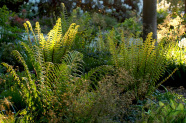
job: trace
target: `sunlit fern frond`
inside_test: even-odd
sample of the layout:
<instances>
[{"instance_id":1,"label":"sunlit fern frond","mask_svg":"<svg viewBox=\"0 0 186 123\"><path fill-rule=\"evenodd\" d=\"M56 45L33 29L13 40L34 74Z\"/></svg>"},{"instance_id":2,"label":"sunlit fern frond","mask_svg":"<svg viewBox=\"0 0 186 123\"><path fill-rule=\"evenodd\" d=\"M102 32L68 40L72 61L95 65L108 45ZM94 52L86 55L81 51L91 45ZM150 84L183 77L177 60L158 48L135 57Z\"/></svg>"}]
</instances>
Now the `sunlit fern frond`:
<instances>
[{"instance_id":1,"label":"sunlit fern frond","mask_svg":"<svg viewBox=\"0 0 186 123\"><path fill-rule=\"evenodd\" d=\"M38 43L34 32L31 24L29 21L26 21L26 23L28 26L30 30L31 31L34 38L36 45Z\"/></svg>"},{"instance_id":2,"label":"sunlit fern frond","mask_svg":"<svg viewBox=\"0 0 186 123\"><path fill-rule=\"evenodd\" d=\"M40 82L43 82L44 80L44 74L45 74L43 66L44 62L44 58L43 53L41 49L35 45L34 45L32 49L25 43L23 42L21 42L21 44L26 51L28 56L26 56L30 59L30 63L31 62L33 67L35 71L37 76L37 80Z\"/></svg>"},{"instance_id":3,"label":"sunlit fern frond","mask_svg":"<svg viewBox=\"0 0 186 123\"><path fill-rule=\"evenodd\" d=\"M127 47L126 41L124 36L123 29L121 33L121 38L120 51L119 56L122 56L118 59L122 62L120 62L121 66L124 66L127 70L130 69L126 67L129 67L128 62L129 64L128 58L129 60L129 54L128 56L129 52L129 51Z\"/></svg>"},{"instance_id":4,"label":"sunlit fern frond","mask_svg":"<svg viewBox=\"0 0 186 123\"><path fill-rule=\"evenodd\" d=\"M114 32L111 32L108 37L108 41L110 44L110 51L112 55L113 64L120 67L124 67L126 70L130 71L131 75L137 80L146 81L148 80L148 83L149 87L153 87L155 84L163 74L165 71L168 63L165 57L166 51L161 45L159 45L155 47L155 43L156 41L152 39L152 33L149 34L145 42L139 45L136 45L136 44L132 42L130 46L127 45L126 41L131 41L131 39L135 41L135 39L133 38L125 38L123 34L119 34L121 35L121 42L116 49L116 44L114 43L115 39L113 35L114 35Z\"/></svg>"},{"instance_id":5,"label":"sunlit fern frond","mask_svg":"<svg viewBox=\"0 0 186 123\"><path fill-rule=\"evenodd\" d=\"M27 75L28 79L32 84L33 82L33 81L29 72L28 66L27 65L24 59L20 53L16 50L15 49L12 53L16 58L17 60L23 64L25 71Z\"/></svg>"},{"instance_id":6,"label":"sunlit fern frond","mask_svg":"<svg viewBox=\"0 0 186 123\"><path fill-rule=\"evenodd\" d=\"M35 22L37 23L34 25L36 25L35 28L35 33L37 34L36 38L39 40L36 40L40 42L42 39L41 38L43 37L40 37L44 34L41 33L41 30L39 22ZM37 44L38 44L38 43L37 42Z\"/></svg>"},{"instance_id":7,"label":"sunlit fern frond","mask_svg":"<svg viewBox=\"0 0 186 123\"><path fill-rule=\"evenodd\" d=\"M2 62L4 63L0 63L7 68L7 72L11 73L16 81L17 81L19 85L20 83L20 79L16 73L16 72L11 65L7 65L9 64Z\"/></svg>"},{"instance_id":8,"label":"sunlit fern frond","mask_svg":"<svg viewBox=\"0 0 186 123\"><path fill-rule=\"evenodd\" d=\"M61 12L62 24L63 30L63 34L65 34L68 29L68 28L70 25L70 23L68 17L66 8L64 3L61 3Z\"/></svg>"},{"instance_id":9,"label":"sunlit fern frond","mask_svg":"<svg viewBox=\"0 0 186 123\"><path fill-rule=\"evenodd\" d=\"M25 31L27 33L28 37L29 45L32 46L32 42L31 42L29 29L26 23L22 24L24 25Z\"/></svg>"},{"instance_id":10,"label":"sunlit fern frond","mask_svg":"<svg viewBox=\"0 0 186 123\"><path fill-rule=\"evenodd\" d=\"M54 53L55 60L54 58L54 63L59 62L59 59L60 61L62 57L69 51L70 51L71 47L73 44L73 42L77 33L79 26L74 23L72 24L71 24L68 30L62 38L62 40L59 40L62 42L58 42L56 45L54 51L55 49L55 55Z\"/></svg>"},{"instance_id":11,"label":"sunlit fern frond","mask_svg":"<svg viewBox=\"0 0 186 123\"><path fill-rule=\"evenodd\" d=\"M55 51L55 47L62 47L58 45L60 44L59 42L61 41L62 35L61 19L59 18L56 23L56 24L50 32L48 33L46 42L44 46L45 61L52 62L53 62L54 59L58 59L54 57ZM43 44L41 41L40 44ZM43 41L45 40L40 40Z\"/></svg>"},{"instance_id":12,"label":"sunlit fern frond","mask_svg":"<svg viewBox=\"0 0 186 123\"><path fill-rule=\"evenodd\" d=\"M36 46L39 46L43 53L45 63L46 62L60 63L61 60L64 55L70 50L74 40L79 27L79 25L74 24L76 23L71 24L68 30L63 37L62 26L61 18L58 18L58 19L55 26L53 28L48 34L45 38L41 32L40 26L38 22L36 24L36 29L35 27L36 36L33 30L30 22L28 20L24 25L25 27L27 32L29 33L29 29L30 29L34 37L35 41L33 44L36 44ZM32 43L28 44L30 45L31 49L33 49L32 46ZM30 37L28 37L29 39L30 41Z\"/></svg>"},{"instance_id":13,"label":"sunlit fern frond","mask_svg":"<svg viewBox=\"0 0 186 123\"><path fill-rule=\"evenodd\" d=\"M17 60L23 64L26 74L26 77L22 77L21 79L16 75L15 70L8 65L4 63L3 66L4 64L6 68L7 66L8 71L10 71L14 77L18 82L18 84L21 88L21 91L20 92L25 100L28 107L28 110L33 110L34 112L33 107L34 104L33 99L36 99L38 96L37 90L35 82L31 77L31 74L26 63L24 59L21 55L17 50L15 50L11 53L17 58ZM23 81L20 81L21 80Z\"/></svg>"}]
</instances>

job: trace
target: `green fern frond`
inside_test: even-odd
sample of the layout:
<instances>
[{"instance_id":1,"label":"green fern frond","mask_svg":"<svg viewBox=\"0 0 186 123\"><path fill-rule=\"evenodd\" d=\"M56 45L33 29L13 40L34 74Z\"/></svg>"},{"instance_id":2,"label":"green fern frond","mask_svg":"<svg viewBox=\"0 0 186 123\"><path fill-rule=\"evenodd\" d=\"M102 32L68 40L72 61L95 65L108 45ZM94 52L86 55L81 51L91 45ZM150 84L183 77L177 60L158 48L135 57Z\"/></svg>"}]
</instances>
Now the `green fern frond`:
<instances>
[{"instance_id":1,"label":"green fern frond","mask_svg":"<svg viewBox=\"0 0 186 123\"><path fill-rule=\"evenodd\" d=\"M127 40L124 36L121 31L121 43L117 46L116 47L115 41L115 37L114 30L112 30L109 34L108 39L110 52L112 55L112 60L115 66L123 67L131 73L137 81L140 80L141 82L143 81L147 81L148 79L148 86L149 92L155 85L155 84L163 74L165 71L168 63L167 62L165 55L167 53L165 48L164 50L161 45L159 45L155 47L155 43L156 41L152 39L152 33L150 33L147 37L146 41L141 45L134 45L136 44L130 41L132 40L130 39L135 40L133 37L132 39L130 35L128 39ZM131 44L130 46L125 42L129 41ZM139 82L137 82L136 83L136 87L138 87Z\"/></svg>"},{"instance_id":2,"label":"green fern frond","mask_svg":"<svg viewBox=\"0 0 186 123\"><path fill-rule=\"evenodd\" d=\"M11 73L16 81L19 83L17 84L20 84L20 80L17 74L16 73L16 72L11 65L7 65L9 64L2 62L4 63L0 63L7 68L7 72Z\"/></svg>"},{"instance_id":3,"label":"green fern frond","mask_svg":"<svg viewBox=\"0 0 186 123\"><path fill-rule=\"evenodd\" d=\"M29 111L32 107L33 109L34 101L33 103L33 98L37 98L38 96L36 88L35 82L32 80L31 75L25 62L23 58L19 52L15 50L12 52L13 54L18 60L19 61L22 63L25 69L27 77L22 77L21 82L20 80L14 69L9 65L5 63L2 64L6 67L7 67L8 71L14 76L15 80L19 81L18 82L18 86L19 84L21 88L21 91L20 91L23 97L28 105L28 109Z\"/></svg>"},{"instance_id":4,"label":"green fern frond","mask_svg":"<svg viewBox=\"0 0 186 123\"><path fill-rule=\"evenodd\" d=\"M68 66L72 72L72 75L80 77L83 72L83 63L84 65L83 58L83 54L77 51L73 51L68 53L64 56L63 60Z\"/></svg>"},{"instance_id":5,"label":"green fern frond","mask_svg":"<svg viewBox=\"0 0 186 123\"><path fill-rule=\"evenodd\" d=\"M29 45L32 46L32 43L30 37L30 33L28 27L26 23L23 24L25 29L26 29L26 32L28 36Z\"/></svg>"},{"instance_id":6,"label":"green fern frond","mask_svg":"<svg viewBox=\"0 0 186 123\"><path fill-rule=\"evenodd\" d=\"M55 26L53 28L48 34L46 40L45 38L41 32L40 26L38 22L36 24L36 29L35 27L36 36L33 30L30 22L28 20L24 25L26 30L28 34L28 38L30 42L30 46L32 50L32 44L30 40L29 34L29 30L30 29L34 37L36 46L39 46L42 50L45 62L49 62L60 63L60 61L65 54L70 50L74 40L79 27L79 25L74 24L76 23L71 24L68 30L63 37L62 27L61 18L58 18L58 19ZM29 27L29 29L27 28Z\"/></svg>"},{"instance_id":7,"label":"green fern frond","mask_svg":"<svg viewBox=\"0 0 186 123\"><path fill-rule=\"evenodd\" d=\"M36 22L35 31L36 35L37 33L37 38L39 42L41 41L41 37L39 36L43 35L41 32L41 30L39 22Z\"/></svg>"},{"instance_id":8,"label":"green fern frond","mask_svg":"<svg viewBox=\"0 0 186 123\"><path fill-rule=\"evenodd\" d=\"M43 67L44 61L44 57L42 53L43 53L40 48L38 48L35 44L32 50L26 43L22 42L21 43L21 44L26 51L28 55L27 57L30 59L30 63L31 62L33 67L35 71L37 76L37 80L40 82L41 82L45 81L43 80L44 76L44 71Z\"/></svg>"},{"instance_id":9,"label":"green fern frond","mask_svg":"<svg viewBox=\"0 0 186 123\"><path fill-rule=\"evenodd\" d=\"M92 69L87 73L86 73L83 75L82 76L83 79L86 80L96 81L102 78L110 71L114 71L114 70L113 66L105 65L103 65Z\"/></svg>"},{"instance_id":10,"label":"green fern frond","mask_svg":"<svg viewBox=\"0 0 186 123\"><path fill-rule=\"evenodd\" d=\"M128 66L129 68L128 62L129 64L128 58L129 60L129 54L128 56L129 52L129 51L127 47L126 41L124 36L123 29L121 33L121 38L120 51L119 56L120 56L119 60L120 62L121 60L120 65L123 66L128 70L129 70Z\"/></svg>"},{"instance_id":11,"label":"green fern frond","mask_svg":"<svg viewBox=\"0 0 186 123\"><path fill-rule=\"evenodd\" d=\"M116 47L117 44L114 39L115 35L115 31L116 30L112 29L109 34L108 36L109 48L113 58L115 66L118 67L118 55L117 57L118 53L116 48L117 46Z\"/></svg>"},{"instance_id":12,"label":"green fern frond","mask_svg":"<svg viewBox=\"0 0 186 123\"><path fill-rule=\"evenodd\" d=\"M36 89L35 82L32 80L31 75L29 71L28 66L27 66L25 61L21 54L16 50L15 49L12 53L17 59L19 61L23 64L25 70L29 83L29 87L32 88L33 92L36 93Z\"/></svg>"},{"instance_id":13,"label":"green fern frond","mask_svg":"<svg viewBox=\"0 0 186 123\"><path fill-rule=\"evenodd\" d=\"M104 44L102 33L100 27L99 28L99 34L98 38L99 36L98 43L98 47L97 45L98 48L99 53L100 52L105 50L105 42Z\"/></svg>"},{"instance_id":14,"label":"green fern frond","mask_svg":"<svg viewBox=\"0 0 186 123\"><path fill-rule=\"evenodd\" d=\"M69 22L66 8L64 3L61 3L61 7L62 11L61 12L62 23L63 31L62 29L63 33L64 35L68 29L69 25L70 27L70 22Z\"/></svg>"},{"instance_id":15,"label":"green fern frond","mask_svg":"<svg viewBox=\"0 0 186 123\"><path fill-rule=\"evenodd\" d=\"M26 21L26 24L28 24L28 26L30 29L34 37L35 42L37 43L36 37L34 31L33 31L31 23L28 21Z\"/></svg>"}]
</instances>

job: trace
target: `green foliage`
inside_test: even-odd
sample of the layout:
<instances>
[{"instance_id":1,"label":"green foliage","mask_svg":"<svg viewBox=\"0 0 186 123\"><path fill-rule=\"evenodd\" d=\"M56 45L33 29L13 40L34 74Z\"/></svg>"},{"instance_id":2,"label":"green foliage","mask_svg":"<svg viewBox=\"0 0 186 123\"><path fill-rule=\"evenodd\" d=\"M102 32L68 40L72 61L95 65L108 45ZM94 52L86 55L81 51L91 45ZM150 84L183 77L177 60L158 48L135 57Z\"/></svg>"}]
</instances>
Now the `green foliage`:
<instances>
[{"instance_id":1,"label":"green foliage","mask_svg":"<svg viewBox=\"0 0 186 123\"><path fill-rule=\"evenodd\" d=\"M168 16L168 11L160 9L161 10L157 11L157 23L159 24L163 23L164 19Z\"/></svg>"},{"instance_id":2,"label":"green foliage","mask_svg":"<svg viewBox=\"0 0 186 123\"><path fill-rule=\"evenodd\" d=\"M14 112L14 110L16 111L15 114L19 109L23 109L27 106L26 105L23 99L21 93L20 95L19 90L13 89L9 90L5 90L5 91L1 93L1 98L0 96L1 99L11 97L9 101L14 103L13 104L12 106L16 109L13 110L11 111Z\"/></svg>"},{"instance_id":3,"label":"green foliage","mask_svg":"<svg viewBox=\"0 0 186 123\"><path fill-rule=\"evenodd\" d=\"M121 33L121 42L118 46L117 40L115 39L115 35L116 35L114 30L113 30L108 34L109 48L109 49L112 55L112 64L116 67L123 67L127 70L131 72L132 76L137 80L139 80L135 83L137 88L143 81L147 81L147 89L149 93L150 93L159 79L163 74L165 71L168 64L165 57L166 51L166 49L162 49L162 47L160 43L155 49L155 40L152 39L152 33L149 34L145 42L141 45L136 45L132 43L130 47L129 44L125 39L123 35L123 33Z\"/></svg>"},{"instance_id":4,"label":"green foliage","mask_svg":"<svg viewBox=\"0 0 186 123\"><path fill-rule=\"evenodd\" d=\"M47 120L41 115L51 115L47 113L49 110L56 111L60 109L56 108L62 104L63 102L62 98L60 98L66 91L68 87L68 82L72 78L76 76L81 75L82 67L83 62L82 61L83 55L77 51L66 53L70 50L70 46L77 31L78 26L74 27L76 24L72 24L68 30L62 38L62 33L61 22L59 18L56 24L53 29L49 32L47 41L44 39L43 34L41 34L40 26L36 22L36 36L30 23L28 22L24 24L28 34L29 34L28 27L31 31L34 36L35 41L33 46L28 35L28 40L30 41L29 45L23 42L20 43L27 52L27 56L32 64L35 72L36 77L32 78L32 74L27 65L23 57L19 52L15 50L12 52L19 62L23 64L25 72L25 77L20 77L12 67L6 63L2 63L7 69L14 77L17 82L16 83L17 87L21 87L19 91L25 101L27 108L25 109L29 112L25 115L27 119L31 121L36 119L41 120ZM61 110L66 110L64 106ZM55 115L59 115L60 111ZM60 60L64 57L62 61ZM52 107L55 105L56 107Z\"/></svg>"},{"instance_id":5,"label":"green foliage","mask_svg":"<svg viewBox=\"0 0 186 123\"><path fill-rule=\"evenodd\" d=\"M132 34L133 34L138 37L142 33L141 29L142 31L142 23L140 23L139 18L135 17L131 17L133 18L124 19L126 20L122 23L120 23L116 26L119 30L123 30L123 33L126 35L124 36L128 36Z\"/></svg>"},{"instance_id":6,"label":"green foliage","mask_svg":"<svg viewBox=\"0 0 186 123\"><path fill-rule=\"evenodd\" d=\"M21 40L21 35L17 33L14 32L21 32L21 30L20 29L16 27L12 27L10 24L10 22L9 18L13 16L15 14L13 13L12 12L8 10L8 9L5 5L1 8L0 9L0 28L1 26L0 35L0 43L4 42L8 43L6 42L12 42L16 40Z\"/></svg>"},{"instance_id":7,"label":"green foliage","mask_svg":"<svg viewBox=\"0 0 186 123\"><path fill-rule=\"evenodd\" d=\"M94 12L92 15L92 22L95 27L96 27L96 26L101 28L102 29L110 29L117 24L117 20L114 18L109 17L108 15L104 15Z\"/></svg>"},{"instance_id":8,"label":"green foliage","mask_svg":"<svg viewBox=\"0 0 186 123\"><path fill-rule=\"evenodd\" d=\"M76 34L79 26L74 23L70 25L69 29L67 31L64 35L62 34L61 19L59 18L56 23L56 24L53 29L49 32L46 39L45 38L41 32L40 26L38 22L37 21L36 26L35 33L34 32L32 28L31 23L27 21L24 25L27 31L28 35L28 38L31 46L31 41L29 35L29 27L34 37L35 42L34 43L36 44L37 48L40 48L43 56L44 56L44 61L47 62L60 63L63 56L70 50L74 40ZM28 27L27 25L28 23ZM35 36L37 35L37 37ZM36 35L35 34L36 33Z\"/></svg>"},{"instance_id":9,"label":"green foliage","mask_svg":"<svg viewBox=\"0 0 186 123\"><path fill-rule=\"evenodd\" d=\"M179 43L175 42L177 43L171 43L166 47L168 47L167 50L166 58L169 63L169 64L164 75L160 78L163 79L164 79L166 75L167 76L172 71L176 68L178 68L178 69L171 77L166 83L165 81L165 85L174 86L178 87L179 86L184 85L185 81L185 77L184 77L186 70L186 59L185 55L186 51L184 47L182 49L181 44L182 43L183 43L182 45L186 44L185 43L184 39L186 38L183 38L183 42L180 41Z\"/></svg>"},{"instance_id":10,"label":"green foliage","mask_svg":"<svg viewBox=\"0 0 186 123\"><path fill-rule=\"evenodd\" d=\"M159 103L147 108L149 114L145 113L142 114L143 122L157 118L161 121L165 120L184 121L183 117L185 114L183 108L183 102L175 101L173 97L168 92L167 95L155 94L153 93L159 85L158 83L159 79L167 69L168 63L174 58L169 58L170 51L160 43L155 48L155 40L152 39L152 33L150 33L144 42L139 37L141 33L141 27L136 18L129 18L124 22L116 26L116 30L106 31L102 33L102 29L109 29L116 23L110 17L95 14L92 20L90 13L80 14L78 8L74 10L71 16L67 16L67 11L63 3L62 5L60 18L56 17L54 12L53 17L50 21L48 17L46 24L44 19L42 24L54 25L46 37L42 32L39 22L37 21L33 30L31 23L27 21L24 25L28 38L28 42L20 42L21 48L25 50L18 51L14 49L12 53L24 68L24 72L20 72L14 65L14 67L4 62L2 64L12 74L0 75L1 89L1 98L11 96L10 102L14 102L14 106L17 107L19 117L17 119L18 122L103 122L134 122L138 118L139 106L133 106L141 101L145 101L150 94L156 95ZM162 82L166 81L178 69L173 69L174 71L166 78ZM179 56L175 56L176 61L182 62L178 60ZM0 117L0 122L3 122L2 118ZM161 115L166 117L161 119ZM166 103L167 98L170 101ZM32 40L30 35L33 35ZM177 117L179 115L182 117Z\"/></svg>"},{"instance_id":11,"label":"green foliage","mask_svg":"<svg viewBox=\"0 0 186 123\"><path fill-rule=\"evenodd\" d=\"M27 5L25 1L25 4L20 5L19 7L19 11L18 15L22 18L27 18L31 19L39 14L38 13L37 11L37 14L35 10L34 12L32 8L34 5L33 3L29 3L28 1Z\"/></svg>"},{"instance_id":12,"label":"green foliage","mask_svg":"<svg viewBox=\"0 0 186 123\"><path fill-rule=\"evenodd\" d=\"M181 99L178 99L179 95L173 94L169 93L171 92L167 92L163 94L158 94L157 97L161 96L161 98L157 98L160 100L158 101L148 101L145 107L146 108L146 112L144 113L143 111L142 116L142 122L146 123L147 122L154 122L152 123L159 122L164 122L164 123L168 122L172 123L177 122L184 122L186 121L185 116L186 116L186 112L185 108L186 102L185 100L179 101Z\"/></svg>"},{"instance_id":13,"label":"green foliage","mask_svg":"<svg viewBox=\"0 0 186 123\"><path fill-rule=\"evenodd\" d=\"M18 47L20 46L14 43L10 43L6 44L5 42L1 44L4 46L0 47L1 54L0 52L0 59L1 57L0 61L3 62L5 62L11 64L12 65L19 66L20 65L19 62L17 62L13 55L10 53L14 50L19 50L20 51L22 50Z\"/></svg>"}]
</instances>

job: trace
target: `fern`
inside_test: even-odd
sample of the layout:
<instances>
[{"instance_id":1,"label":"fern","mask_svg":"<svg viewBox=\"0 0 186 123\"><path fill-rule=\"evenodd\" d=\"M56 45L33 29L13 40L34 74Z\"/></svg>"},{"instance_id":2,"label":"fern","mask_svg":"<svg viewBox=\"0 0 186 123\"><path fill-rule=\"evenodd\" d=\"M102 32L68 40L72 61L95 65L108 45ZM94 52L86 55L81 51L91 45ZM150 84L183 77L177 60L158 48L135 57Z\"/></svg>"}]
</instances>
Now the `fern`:
<instances>
[{"instance_id":1,"label":"fern","mask_svg":"<svg viewBox=\"0 0 186 123\"><path fill-rule=\"evenodd\" d=\"M34 69L36 78L31 78L31 73L25 61L23 56L16 50L12 52L19 62L23 64L25 72L26 72L26 76L21 78L17 75L14 69L9 65L5 63L2 63L7 69L14 77L20 87L20 92L26 102L27 106L26 110L28 111L27 116L30 121L34 119L35 120L42 115L47 113L49 109L53 109L53 98L58 97L65 93L68 86L68 82L71 78L75 77L77 72L81 77L83 69L82 64L83 66L83 60L82 62L83 55L76 51L70 52L70 48L73 43L73 41L78 30L78 26L73 23L63 37L62 32L61 19L59 18L56 23L54 27L48 34L48 38L45 38L41 32L39 23L36 23L36 27L34 32L30 23L27 21L24 25L28 35L29 44L23 43L25 42L20 42L27 54L26 59L28 59L32 65ZM34 37L34 42L32 43L29 36L30 35L29 30L31 31ZM60 102L61 98L55 100ZM64 60L61 59L64 57Z\"/></svg>"},{"instance_id":2,"label":"fern","mask_svg":"<svg viewBox=\"0 0 186 123\"><path fill-rule=\"evenodd\" d=\"M41 32L39 23L36 23L36 29L35 27L36 36L35 34L30 23L30 22L27 21L24 25L28 34L29 34L28 26L31 31L34 37L35 42L36 46L41 48L44 56L44 61L47 62L60 63L60 61L65 54L70 50L72 45L75 38L76 32L77 34L78 28L79 26L74 23L70 25L69 29L68 30L65 34L64 37L62 31L61 19L59 18L56 23L56 24L50 32L48 34L46 39ZM29 38L28 40L30 41L29 35L28 37ZM30 45L32 48L31 42Z\"/></svg>"},{"instance_id":3,"label":"fern","mask_svg":"<svg viewBox=\"0 0 186 123\"><path fill-rule=\"evenodd\" d=\"M83 73L84 72L83 65L84 65L83 58L83 54L82 54L77 51L73 51L68 53L64 56L63 61L64 62L67 64L71 71L71 73L73 76L77 76L80 77Z\"/></svg>"},{"instance_id":4,"label":"fern","mask_svg":"<svg viewBox=\"0 0 186 123\"><path fill-rule=\"evenodd\" d=\"M155 47L155 40L152 39L152 33L150 33L147 37L146 41L141 45L136 45L132 42L131 46L130 47L128 43L125 43L131 38L129 36L128 40L127 40L121 32L121 43L117 46L115 42L115 30L113 29L108 35L108 41L110 45L110 51L112 55L112 60L115 66L120 67L124 67L125 69L130 71L135 78L136 80L136 87L138 87L140 83L144 81L148 81L148 88L149 92L155 85L159 79L163 74L165 71L168 64L167 60L165 58L166 50L165 48L164 50L160 44L159 45Z\"/></svg>"},{"instance_id":5,"label":"fern","mask_svg":"<svg viewBox=\"0 0 186 123\"><path fill-rule=\"evenodd\" d=\"M114 28L113 31L112 29L108 37L109 44L109 48L113 58L114 63L116 66L116 67L120 66L118 64L118 55L117 57L118 53L116 52L118 52L116 48L116 44L117 46L115 39L114 40L115 34Z\"/></svg>"},{"instance_id":6,"label":"fern","mask_svg":"<svg viewBox=\"0 0 186 123\"><path fill-rule=\"evenodd\" d=\"M71 22L69 22L69 18L68 17L66 8L64 3L61 3L61 14L62 22L63 30L63 34L65 34L68 29L68 27L69 27Z\"/></svg>"}]
</instances>

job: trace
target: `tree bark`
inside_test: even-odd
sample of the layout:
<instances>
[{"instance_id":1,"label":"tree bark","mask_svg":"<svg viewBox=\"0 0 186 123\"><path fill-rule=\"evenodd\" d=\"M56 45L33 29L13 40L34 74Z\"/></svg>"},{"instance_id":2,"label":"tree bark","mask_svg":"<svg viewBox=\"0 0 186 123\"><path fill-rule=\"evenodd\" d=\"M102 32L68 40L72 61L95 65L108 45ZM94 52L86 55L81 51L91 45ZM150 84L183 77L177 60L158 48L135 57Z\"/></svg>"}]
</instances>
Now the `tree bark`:
<instances>
[{"instance_id":1,"label":"tree bark","mask_svg":"<svg viewBox=\"0 0 186 123\"><path fill-rule=\"evenodd\" d=\"M148 33L153 32L153 39L157 39L157 0L143 0L143 38L144 42L146 38L148 34Z\"/></svg>"},{"instance_id":2,"label":"tree bark","mask_svg":"<svg viewBox=\"0 0 186 123\"><path fill-rule=\"evenodd\" d=\"M186 0L185 1L185 16L186 14Z\"/></svg>"}]
</instances>

